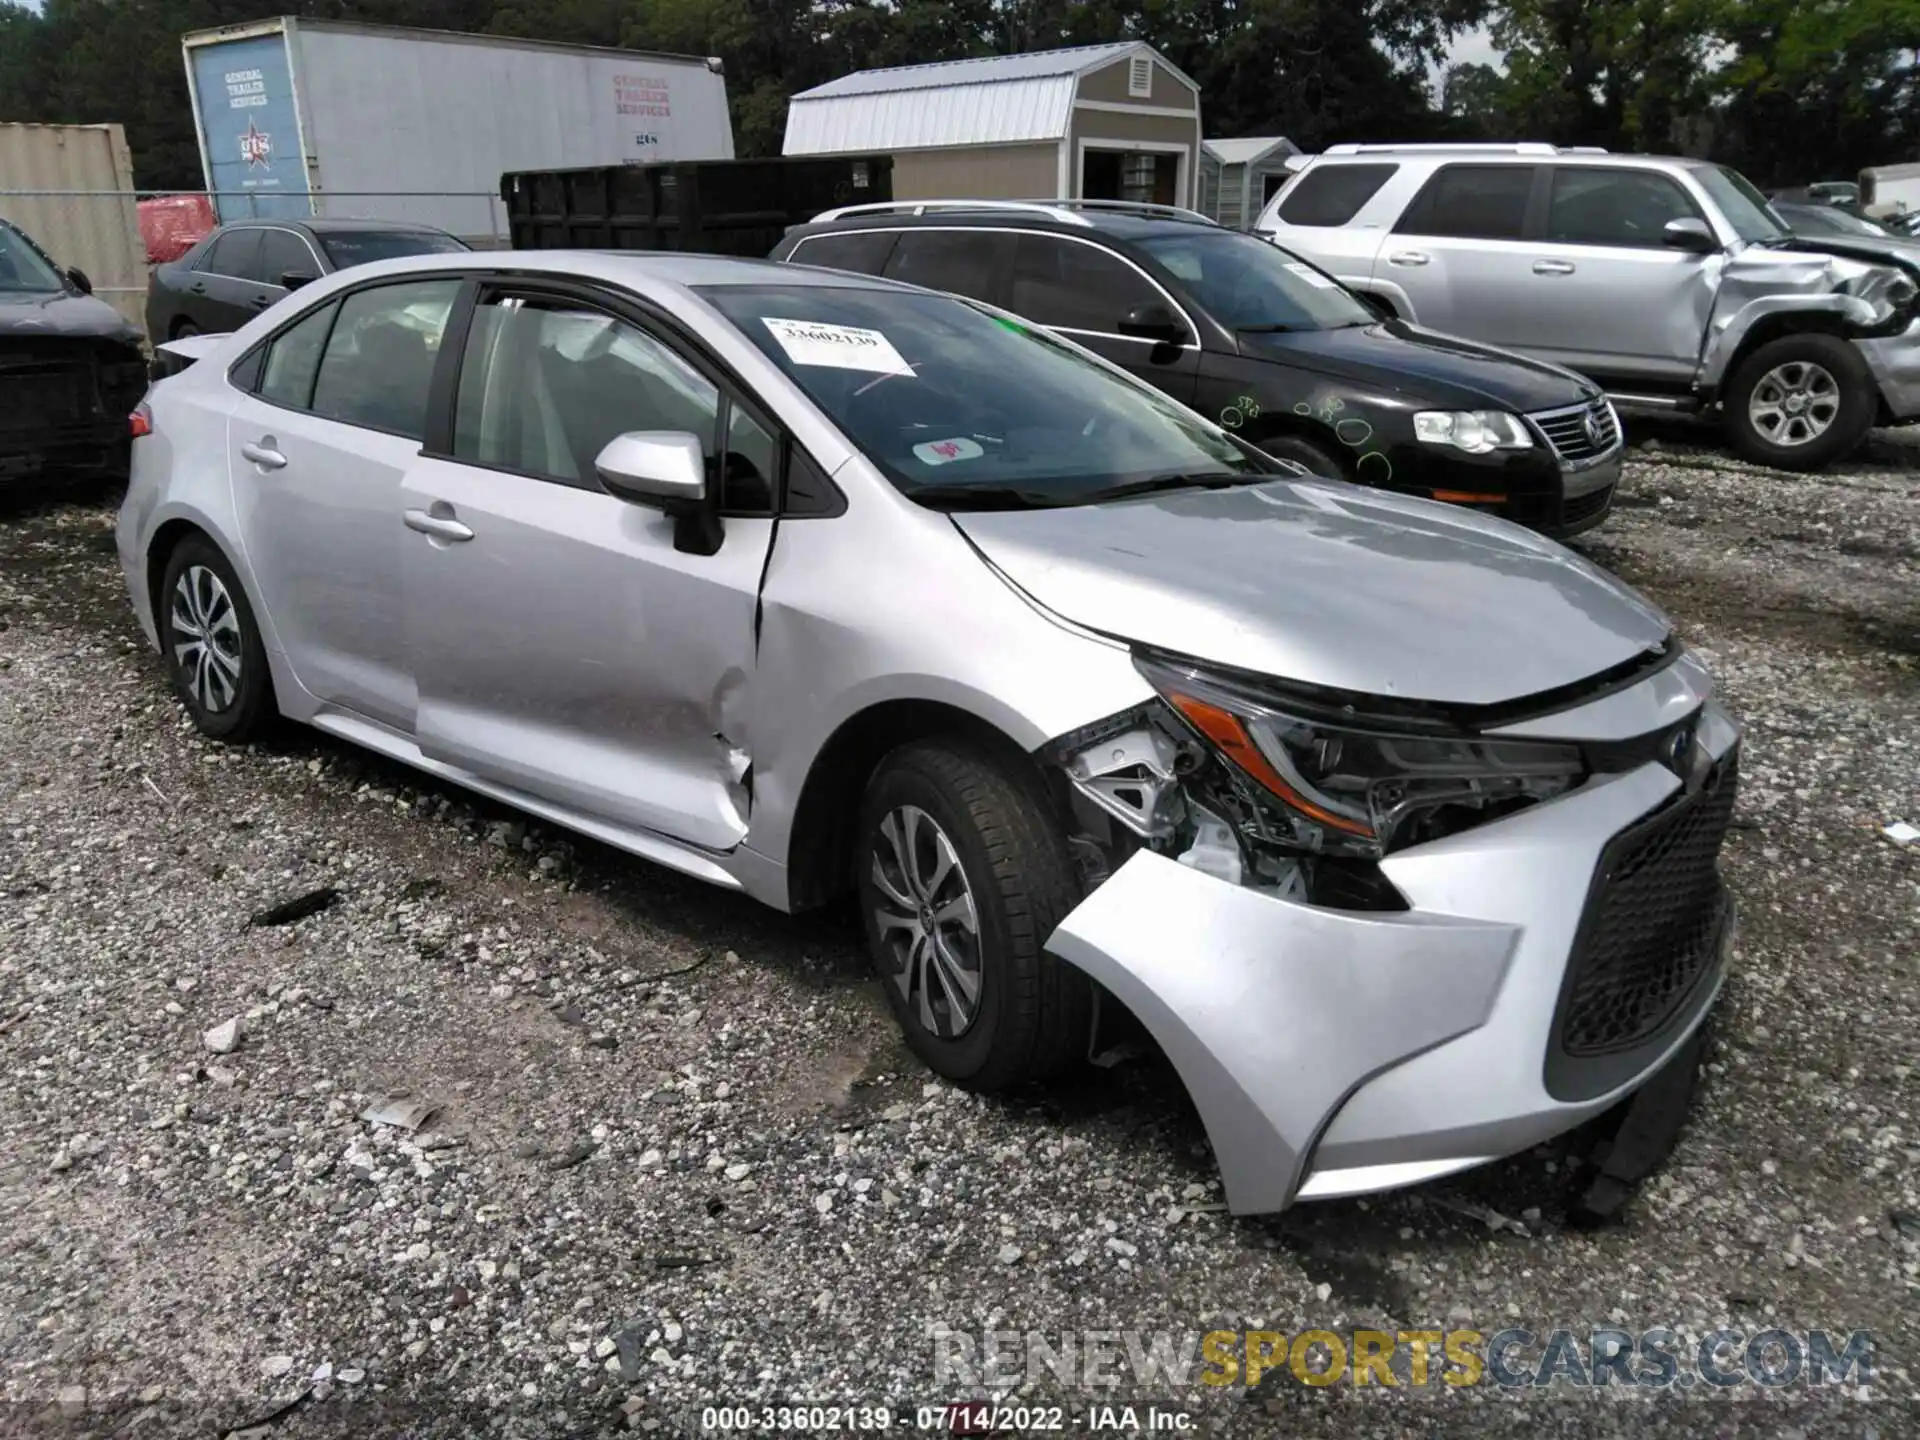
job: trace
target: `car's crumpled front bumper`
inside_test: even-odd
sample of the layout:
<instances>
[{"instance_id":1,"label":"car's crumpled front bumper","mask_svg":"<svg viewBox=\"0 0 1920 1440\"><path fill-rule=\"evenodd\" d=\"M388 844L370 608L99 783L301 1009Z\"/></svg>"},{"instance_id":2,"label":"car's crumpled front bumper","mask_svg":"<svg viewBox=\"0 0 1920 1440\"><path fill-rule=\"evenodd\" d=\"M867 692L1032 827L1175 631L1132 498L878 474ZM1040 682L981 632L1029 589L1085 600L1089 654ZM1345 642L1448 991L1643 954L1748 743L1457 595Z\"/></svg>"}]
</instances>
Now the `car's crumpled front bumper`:
<instances>
[{"instance_id":1,"label":"car's crumpled front bumper","mask_svg":"<svg viewBox=\"0 0 1920 1440\"><path fill-rule=\"evenodd\" d=\"M1855 340L1855 344L1862 353L1875 379L1887 412L1893 420L1902 422L1920 419L1920 319L1915 319L1903 333L1883 338Z\"/></svg>"},{"instance_id":2,"label":"car's crumpled front bumper","mask_svg":"<svg viewBox=\"0 0 1920 1440\"><path fill-rule=\"evenodd\" d=\"M1048 947L1088 973L1145 1024L1178 1070L1209 1134L1232 1210L1248 1214L1282 1209L1297 1199L1366 1192L1414 1183L1523 1150L1598 1115L1653 1074L1699 1025L1723 982L1726 942L1661 1031L1650 1058L1602 1092L1568 1104L1549 1094L1544 1070L1566 971L1600 855L1611 839L1674 797L1684 782L1664 765L1648 763L1491 824L1389 857L1381 867L1411 904L1405 913L1342 912L1295 903L1216 879L1148 850L1136 854L1065 918ZM1717 763L1735 748L1737 727L1709 701L1700 709L1699 743Z\"/></svg>"}]
</instances>

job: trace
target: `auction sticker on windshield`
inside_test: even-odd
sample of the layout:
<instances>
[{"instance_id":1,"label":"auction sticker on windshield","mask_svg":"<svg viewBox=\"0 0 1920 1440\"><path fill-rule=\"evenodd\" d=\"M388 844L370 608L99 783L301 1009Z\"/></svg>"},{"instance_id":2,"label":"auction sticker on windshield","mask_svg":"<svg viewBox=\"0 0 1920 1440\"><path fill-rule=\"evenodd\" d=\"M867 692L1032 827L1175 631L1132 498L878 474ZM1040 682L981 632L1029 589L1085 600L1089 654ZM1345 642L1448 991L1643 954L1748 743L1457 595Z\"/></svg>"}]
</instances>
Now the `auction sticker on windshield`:
<instances>
[{"instance_id":1,"label":"auction sticker on windshield","mask_svg":"<svg viewBox=\"0 0 1920 1440\"><path fill-rule=\"evenodd\" d=\"M1303 263L1288 263L1285 268L1317 288L1337 288L1337 282Z\"/></svg>"},{"instance_id":2,"label":"auction sticker on windshield","mask_svg":"<svg viewBox=\"0 0 1920 1440\"><path fill-rule=\"evenodd\" d=\"M926 465L935 466L957 461L978 458L984 453L982 446L973 440L962 437L915 444L912 453Z\"/></svg>"},{"instance_id":3,"label":"auction sticker on windshield","mask_svg":"<svg viewBox=\"0 0 1920 1440\"><path fill-rule=\"evenodd\" d=\"M914 377L914 372L887 337L879 330L762 316L765 325L794 364Z\"/></svg>"}]
</instances>

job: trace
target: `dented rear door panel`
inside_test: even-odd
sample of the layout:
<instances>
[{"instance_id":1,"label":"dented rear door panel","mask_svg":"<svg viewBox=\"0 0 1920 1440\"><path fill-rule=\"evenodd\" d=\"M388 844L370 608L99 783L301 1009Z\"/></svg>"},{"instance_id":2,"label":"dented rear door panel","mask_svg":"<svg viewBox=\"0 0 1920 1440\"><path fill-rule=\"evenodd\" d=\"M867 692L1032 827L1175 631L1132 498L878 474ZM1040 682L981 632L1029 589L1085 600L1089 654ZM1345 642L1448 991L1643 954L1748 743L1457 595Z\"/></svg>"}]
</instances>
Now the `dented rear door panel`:
<instances>
[{"instance_id":1,"label":"dented rear door panel","mask_svg":"<svg viewBox=\"0 0 1920 1440\"><path fill-rule=\"evenodd\" d=\"M754 665L756 595L773 529L769 519L729 519L719 553L691 556L673 548L673 522L662 512L619 500L604 492L435 459L422 459L406 481L401 508L449 515L473 531L472 540L450 542L407 530L403 539L408 636L420 690L416 740L425 756L623 827L643 829L712 851L732 849L746 834L750 778L744 707Z\"/></svg>"}]
</instances>

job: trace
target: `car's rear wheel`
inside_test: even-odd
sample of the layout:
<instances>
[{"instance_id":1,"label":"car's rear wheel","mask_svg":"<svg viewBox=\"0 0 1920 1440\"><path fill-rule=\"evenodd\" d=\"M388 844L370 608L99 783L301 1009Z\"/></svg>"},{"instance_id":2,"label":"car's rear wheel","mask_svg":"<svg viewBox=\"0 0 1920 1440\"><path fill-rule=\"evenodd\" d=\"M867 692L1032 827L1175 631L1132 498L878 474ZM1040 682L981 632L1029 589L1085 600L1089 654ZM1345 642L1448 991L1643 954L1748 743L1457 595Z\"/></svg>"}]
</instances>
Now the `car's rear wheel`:
<instances>
[{"instance_id":1,"label":"car's rear wheel","mask_svg":"<svg viewBox=\"0 0 1920 1440\"><path fill-rule=\"evenodd\" d=\"M1292 461L1303 466L1314 475L1331 479L1342 479L1346 475L1340 462L1329 449L1301 436L1283 434L1270 436L1255 442L1264 452L1279 459Z\"/></svg>"},{"instance_id":2,"label":"car's rear wheel","mask_svg":"<svg viewBox=\"0 0 1920 1440\"><path fill-rule=\"evenodd\" d=\"M172 339L181 339L196 336L201 333L199 327L193 322L189 320L181 320L174 325L171 334Z\"/></svg>"},{"instance_id":3,"label":"car's rear wheel","mask_svg":"<svg viewBox=\"0 0 1920 1440\"><path fill-rule=\"evenodd\" d=\"M1066 840L1039 793L1038 778L1020 773L1018 761L958 737L913 743L890 754L875 771L861 806L856 877L869 943L887 998L914 1052L937 1073L967 1087L990 1092L1057 1074L1084 1051L1091 1019L1091 987L1083 974L1043 950L1046 939L1081 897L1077 874Z\"/></svg>"},{"instance_id":4,"label":"car's rear wheel","mask_svg":"<svg viewBox=\"0 0 1920 1440\"><path fill-rule=\"evenodd\" d=\"M1792 470L1815 470L1855 450L1871 426L1877 409L1877 389L1864 359L1852 343L1837 336L1811 333L1782 337L1759 347L1738 366L1721 400L1727 427L1736 450L1745 458L1771 467Z\"/></svg>"},{"instance_id":5,"label":"car's rear wheel","mask_svg":"<svg viewBox=\"0 0 1920 1440\"><path fill-rule=\"evenodd\" d=\"M196 536L186 539L172 551L163 574L155 618L169 675L196 728L211 738L239 744L258 735L274 714L271 678L261 637L246 596L225 557L209 540Z\"/></svg>"}]
</instances>

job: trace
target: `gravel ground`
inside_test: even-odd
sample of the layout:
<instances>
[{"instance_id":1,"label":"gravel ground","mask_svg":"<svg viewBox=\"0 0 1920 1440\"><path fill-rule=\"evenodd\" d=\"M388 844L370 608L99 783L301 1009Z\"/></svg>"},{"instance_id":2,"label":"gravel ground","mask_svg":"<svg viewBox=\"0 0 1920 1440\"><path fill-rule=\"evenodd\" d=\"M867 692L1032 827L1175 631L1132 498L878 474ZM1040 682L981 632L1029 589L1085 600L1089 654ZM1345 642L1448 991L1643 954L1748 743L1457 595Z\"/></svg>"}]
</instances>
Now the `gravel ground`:
<instances>
[{"instance_id":1,"label":"gravel ground","mask_svg":"<svg viewBox=\"0 0 1920 1440\"><path fill-rule=\"evenodd\" d=\"M537 825L308 732L235 751L196 738L134 630L113 557L111 496L0 514L0 1429L12 1433L508 1434L699 1433L701 1406L721 1401L926 1404L980 1393L933 1379L934 1332L1464 1327L1873 1330L1879 1347L1872 1388L1732 1392L1295 1388L1121 1386L1115 1395L1176 1405L1205 1434L1913 1434L1920 1316L1920 1086L1914 1082L1920 855L1879 835L1886 822L1920 819L1920 449L1884 440L1868 460L1818 478L1766 474L1716 458L1679 435L1635 454L1617 514L1585 547L1673 612L1749 728L1742 796L1725 864L1744 911L1739 948L1693 1117L1674 1155L1612 1229L1567 1226L1572 1141L1424 1189L1245 1221L1223 1215L1203 1137L1169 1070L1149 1057L1042 1095L990 1102L937 1083L901 1047L846 915L791 920ZM1084 1433L1094 1392L1041 1373L1022 1398L1067 1406L1067 1429ZM249 924L259 911L325 886L333 905L286 926ZM362 1118L391 1099L433 1110L417 1131ZM239 1018L237 1047L213 1054L207 1033Z\"/></svg>"}]
</instances>

